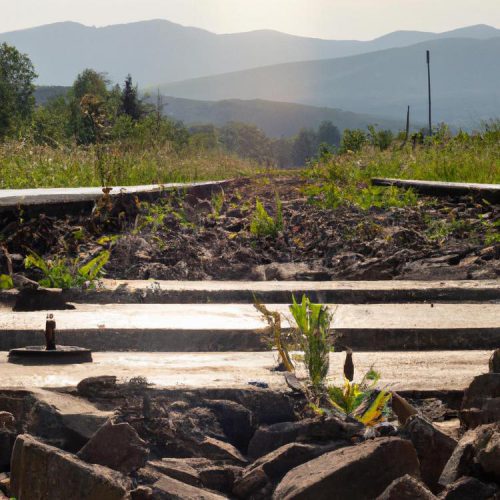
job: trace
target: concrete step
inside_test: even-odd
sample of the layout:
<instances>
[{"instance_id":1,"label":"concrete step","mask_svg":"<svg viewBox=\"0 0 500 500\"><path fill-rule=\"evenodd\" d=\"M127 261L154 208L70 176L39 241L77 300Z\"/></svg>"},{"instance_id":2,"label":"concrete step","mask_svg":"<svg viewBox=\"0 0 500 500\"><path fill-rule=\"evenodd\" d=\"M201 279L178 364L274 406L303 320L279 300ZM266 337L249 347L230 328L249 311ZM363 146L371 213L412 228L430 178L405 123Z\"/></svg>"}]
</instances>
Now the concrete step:
<instances>
[{"instance_id":1,"label":"concrete step","mask_svg":"<svg viewBox=\"0 0 500 500\"><path fill-rule=\"evenodd\" d=\"M471 302L500 301L500 280L438 281L327 281L320 282L302 281L171 281L109 280L105 279L97 290L65 290L63 294L67 301L82 303L246 303L252 304L256 296L261 302L276 303L289 303L293 294L299 299L305 293L313 302L353 304L376 303L437 302Z\"/></svg>"},{"instance_id":2,"label":"concrete step","mask_svg":"<svg viewBox=\"0 0 500 500\"><path fill-rule=\"evenodd\" d=\"M21 206L25 212L34 213L38 211L59 215L87 209L92 207L94 203L104 195L101 187L80 187L76 188L46 188L24 189L0 189L0 212L19 210ZM209 196L212 190L223 186L230 181L210 181L206 182L175 183L129 186L111 186L110 196L114 197L119 195L127 197L136 196L141 199L153 200L161 196L166 192L182 191L191 193L201 197Z\"/></svg>"},{"instance_id":3,"label":"concrete step","mask_svg":"<svg viewBox=\"0 0 500 500\"><path fill-rule=\"evenodd\" d=\"M93 364L64 366L58 365L35 367L7 363L7 353L0 353L0 379L4 387L18 388L75 386L82 378L105 375L116 375L120 382L138 376L145 377L149 382L161 387L176 388L249 388L252 381L263 382L275 389L285 388L282 373L271 370L276 364L276 354L271 352L251 353L234 352L230 353L135 353L109 352L94 354ZM462 390L469 385L474 377L488 370L489 351L435 351L431 352L354 352L355 380L359 380L372 365L381 373L380 387L401 391L417 391ZM342 384L342 370L345 354L333 352L330 356L330 380L338 384ZM299 370L299 376L306 374Z\"/></svg>"},{"instance_id":4,"label":"concrete step","mask_svg":"<svg viewBox=\"0 0 500 500\"><path fill-rule=\"evenodd\" d=\"M372 184L378 186L393 186L405 188L411 188L420 193L435 196L456 196L471 195L483 198L492 202L500 202L500 184L490 184L468 183L434 181L412 180L389 178L372 178Z\"/></svg>"},{"instance_id":5,"label":"concrete step","mask_svg":"<svg viewBox=\"0 0 500 500\"><path fill-rule=\"evenodd\" d=\"M261 351L269 348L263 333L268 324L251 304L110 304L106 305L78 304L75 310L53 311L57 325L57 342L61 344L76 345L98 351L170 351L174 352L215 351ZM415 350L491 349L500 346L500 304L375 304L365 305L341 304L329 306L333 316L332 327L337 348L348 346L358 351ZM32 312L0 312L0 350L4 350L43 343L46 311ZM283 328L290 328L288 321L291 315L286 304L273 304L267 308L283 313Z\"/></svg>"}]
</instances>

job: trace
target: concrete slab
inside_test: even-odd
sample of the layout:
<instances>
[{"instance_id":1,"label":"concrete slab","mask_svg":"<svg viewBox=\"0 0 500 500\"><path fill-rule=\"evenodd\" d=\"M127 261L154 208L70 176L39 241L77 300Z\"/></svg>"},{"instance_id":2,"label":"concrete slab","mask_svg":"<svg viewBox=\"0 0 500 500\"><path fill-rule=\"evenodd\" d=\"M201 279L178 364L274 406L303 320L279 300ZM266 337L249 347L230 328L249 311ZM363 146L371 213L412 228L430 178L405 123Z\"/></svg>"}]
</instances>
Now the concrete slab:
<instances>
[{"instance_id":1,"label":"concrete slab","mask_svg":"<svg viewBox=\"0 0 500 500\"><path fill-rule=\"evenodd\" d=\"M33 367L8 364L6 353L0 353L0 386L18 388L75 386L81 379L91 376L114 375L124 381L136 376L146 377L148 381L161 387L178 388L246 388L250 381L266 382L272 388L285 388L282 373L269 371L276 365L276 354L271 352L251 353L131 353L109 352L94 354L94 363L90 365L74 365L70 367L54 366ZM372 352L354 354L356 380L373 365L383 375L379 385L395 390L463 390L474 377L488 370L489 351L457 351L453 352ZM342 383L342 369L345 357L343 353L331 353L330 379L336 383Z\"/></svg>"},{"instance_id":2,"label":"concrete slab","mask_svg":"<svg viewBox=\"0 0 500 500\"><path fill-rule=\"evenodd\" d=\"M268 325L253 305L241 304L112 304L104 305L78 304L75 310L53 311L57 326L57 340L59 344L76 345L96 351L258 351L267 349L267 343L262 334ZM333 316L332 327L336 336L336 347L348 346L356 350L397 350L492 349L500 345L500 304L376 304L362 305L342 304L329 306ZM42 342L46 311L32 312L0 312L0 351ZM283 328L290 328L291 315L286 304L273 304L267 308L283 314Z\"/></svg>"},{"instance_id":3,"label":"concrete slab","mask_svg":"<svg viewBox=\"0 0 500 500\"><path fill-rule=\"evenodd\" d=\"M500 184L459 183L454 182L431 181L398 179L392 178L373 178L371 181L373 185L382 186L394 186L406 188L411 188L420 193L439 196L450 196L473 195L480 196L490 201L496 202L500 202Z\"/></svg>"},{"instance_id":4,"label":"concrete slab","mask_svg":"<svg viewBox=\"0 0 500 500\"><path fill-rule=\"evenodd\" d=\"M25 189L4 189L0 190L0 207L13 207L31 205L93 201L100 199L103 195L102 187L78 187L74 188L47 188ZM191 188L218 185L226 183L228 181L210 181L206 182L176 183L129 186L111 186L110 196L116 196L120 194L131 194L154 193L183 188Z\"/></svg>"},{"instance_id":5,"label":"concrete slab","mask_svg":"<svg viewBox=\"0 0 500 500\"><path fill-rule=\"evenodd\" d=\"M333 281L314 282L308 281L194 281L112 280L104 279L101 287L95 290L65 290L63 294L67 301L83 303L224 303L254 303L254 297L269 303L290 303L292 294L299 298L305 293L311 300L321 303L388 303L454 301L472 301L479 302L500 300L500 280L438 281Z\"/></svg>"}]
</instances>

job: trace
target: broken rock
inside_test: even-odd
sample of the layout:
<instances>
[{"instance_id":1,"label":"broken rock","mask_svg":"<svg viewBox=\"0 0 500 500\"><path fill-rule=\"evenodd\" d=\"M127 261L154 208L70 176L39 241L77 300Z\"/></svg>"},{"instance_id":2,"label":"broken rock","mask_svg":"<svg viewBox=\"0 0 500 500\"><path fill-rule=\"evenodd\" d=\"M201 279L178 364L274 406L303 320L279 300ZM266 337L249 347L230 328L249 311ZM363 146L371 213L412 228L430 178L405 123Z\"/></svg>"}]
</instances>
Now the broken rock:
<instances>
[{"instance_id":1,"label":"broken rock","mask_svg":"<svg viewBox=\"0 0 500 500\"><path fill-rule=\"evenodd\" d=\"M221 500L225 497L209 491L198 488L194 486L183 483L167 476L165 476L153 484L153 494L152 498L156 500Z\"/></svg>"},{"instance_id":2,"label":"broken rock","mask_svg":"<svg viewBox=\"0 0 500 500\"><path fill-rule=\"evenodd\" d=\"M388 437L365 442L359 445L340 449L326 454L293 469L287 474L278 486L274 495L275 500L287 499L342 500L348 499L353 500L375 498L382 493L392 481L406 474L419 478L419 464L416 452L411 442L393 437Z\"/></svg>"},{"instance_id":3,"label":"broken rock","mask_svg":"<svg viewBox=\"0 0 500 500\"><path fill-rule=\"evenodd\" d=\"M110 419L106 424L101 427L81 450L78 454L79 458L87 462L106 466L123 473L128 474L142 467L146 462L149 452L146 442L141 439L133 427L126 423L114 423Z\"/></svg>"},{"instance_id":4,"label":"broken rock","mask_svg":"<svg viewBox=\"0 0 500 500\"><path fill-rule=\"evenodd\" d=\"M31 436L26 434L18 436L16 440L12 456L11 469L11 492L16 498L24 500L36 500L50 498L50 500L66 500L74 497L77 491L79 500L122 500L131 486L130 480L118 472L99 465L88 464L78 459L75 455L45 444Z\"/></svg>"},{"instance_id":5,"label":"broken rock","mask_svg":"<svg viewBox=\"0 0 500 500\"><path fill-rule=\"evenodd\" d=\"M460 420L469 428L473 428L481 425L500 421L500 373L487 373L476 377L465 392L460 413Z\"/></svg>"},{"instance_id":6,"label":"broken rock","mask_svg":"<svg viewBox=\"0 0 500 500\"><path fill-rule=\"evenodd\" d=\"M437 497L429 491L425 485L410 475L407 474L393 481L382 494L376 500L413 500L417 499L422 500L430 500L437 499Z\"/></svg>"},{"instance_id":7,"label":"broken rock","mask_svg":"<svg viewBox=\"0 0 500 500\"><path fill-rule=\"evenodd\" d=\"M430 422L424 418L418 415L413 415L408 420L404 428L405 435L407 435L412 442L416 450L420 464L421 475L424 482L434 491L440 488L438 482L443 470L454 450L457 445L457 441L439 430Z\"/></svg>"},{"instance_id":8,"label":"broken rock","mask_svg":"<svg viewBox=\"0 0 500 500\"><path fill-rule=\"evenodd\" d=\"M484 483L473 477L464 476L457 481L449 485L441 494L439 498L443 500L468 500L472 499L477 500L487 500L496 499L495 494L498 493L498 487L492 483Z\"/></svg>"}]
</instances>

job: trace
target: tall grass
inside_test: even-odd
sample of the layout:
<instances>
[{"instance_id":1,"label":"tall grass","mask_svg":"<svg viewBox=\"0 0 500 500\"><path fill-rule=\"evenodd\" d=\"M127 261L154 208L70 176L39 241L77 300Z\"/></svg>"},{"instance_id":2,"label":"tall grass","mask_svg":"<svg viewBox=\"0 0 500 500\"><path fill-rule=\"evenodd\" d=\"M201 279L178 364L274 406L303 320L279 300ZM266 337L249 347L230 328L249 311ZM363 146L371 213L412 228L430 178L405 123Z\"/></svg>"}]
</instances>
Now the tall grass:
<instances>
[{"instance_id":1,"label":"tall grass","mask_svg":"<svg viewBox=\"0 0 500 500\"><path fill-rule=\"evenodd\" d=\"M223 179L249 174L257 170L257 165L250 161L241 159L216 150L210 151L177 153L167 147L142 149L123 148L118 144L107 146L104 152L104 168L108 170L112 185L129 185ZM55 149L47 146L39 146L24 142L9 142L0 145L0 188L65 187L90 186L100 186L100 177L96 163L96 152L94 147L63 147Z\"/></svg>"}]
</instances>

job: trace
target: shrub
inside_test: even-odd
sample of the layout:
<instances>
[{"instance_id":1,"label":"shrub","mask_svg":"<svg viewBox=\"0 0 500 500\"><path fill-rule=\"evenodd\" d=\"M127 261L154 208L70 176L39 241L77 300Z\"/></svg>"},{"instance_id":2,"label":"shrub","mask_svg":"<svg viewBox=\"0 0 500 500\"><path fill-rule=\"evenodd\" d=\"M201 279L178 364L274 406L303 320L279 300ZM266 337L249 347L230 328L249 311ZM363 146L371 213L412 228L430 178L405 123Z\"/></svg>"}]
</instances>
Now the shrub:
<instances>
[{"instance_id":1,"label":"shrub","mask_svg":"<svg viewBox=\"0 0 500 500\"><path fill-rule=\"evenodd\" d=\"M108 262L110 255L109 250L104 250L86 264L80 265L79 259L71 260L61 258L45 261L43 258L33 251L25 258L25 268L38 268L42 273L44 277L38 281L40 285L47 288L60 288L65 289L80 286L87 282L91 284L103 275L103 266Z\"/></svg>"},{"instance_id":2,"label":"shrub","mask_svg":"<svg viewBox=\"0 0 500 500\"><path fill-rule=\"evenodd\" d=\"M275 237L277 236L279 232L283 230L282 203L278 196L276 196L276 215L274 218L268 213L263 205L257 197L255 209L250 225L250 230L251 234L259 238L268 236Z\"/></svg>"},{"instance_id":3,"label":"shrub","mask_svg":"<svg viewBox=\"0 0 500 500\"><path fill-rule=\"evenodd\" d=\"M319 388L324 385L324 381L328 373L329 365L329 354L332 348L329 336L330 325L332 317L326 306L319 304L313 304L304 294L301 303L297 303L294 296L290 310L297 325L298 333L298 340L304 352L304 363L308 372L311 383L314 388Z\"/></svg>"}]
</instances>

